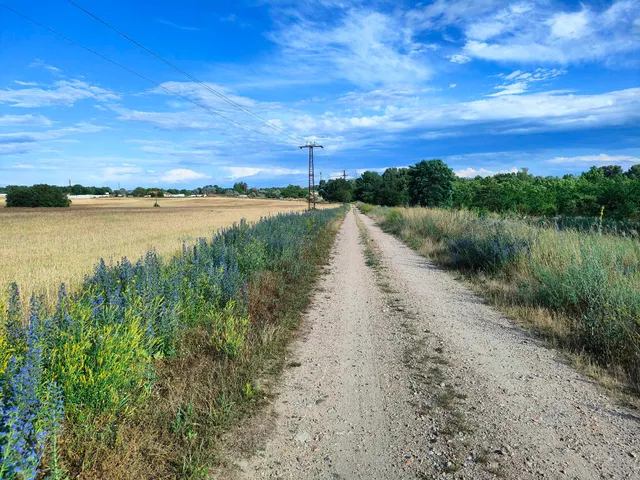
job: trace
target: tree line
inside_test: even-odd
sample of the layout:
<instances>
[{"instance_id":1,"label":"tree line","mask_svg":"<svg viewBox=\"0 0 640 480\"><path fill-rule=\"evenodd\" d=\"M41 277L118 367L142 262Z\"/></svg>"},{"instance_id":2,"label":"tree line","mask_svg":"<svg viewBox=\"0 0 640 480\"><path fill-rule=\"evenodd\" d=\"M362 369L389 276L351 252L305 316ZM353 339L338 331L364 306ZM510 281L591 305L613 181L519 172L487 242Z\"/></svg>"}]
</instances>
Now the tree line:
<instances>
[{"instance_id":1,"label":"tree line","mask_svg":"<svg viewBox=\"0 0 640 480\"><path fill-rule=\"evenodd\" d=\"M389 206L417 205L421 206L471 209L482 212L515 213L534 216L577 216L592 217L601 215L603 206L606 217L619 220L640 218L640 164L631 166L626 172L618 165L594 167L579 175L549 176L533 176L526 168L514 173L505 173L487 177L459 178L441 159L428 160L424 160L407 168L388 168L382 174L372 171L365 171L360 177L350 180L338 179L320 182L319 193L325 200L338 202L361 201L366 203Z\"/></svg>"},{"instance_id":2,"label":"tree line","mask_svg":"<svg viewBox=\"0 0 640 480\"><path fill-rule=\"evenodd\" d=\"M67 195L110 195L118 197L165 197L165 193L174 195L181 194L186 196L199 195L215 195L234 196L245 195L251 198L268 198L272 199L285 198L307 198L307 189L297 185L289 185L285 187L251 188L244 182L238 182L231 188L226 188L215 185L209 185L192 189L172 189L137 187L132 190L121 189L113 190L109 187L87 187L80 185L66 186L62 187L43 184L30 186L9 186L0 188L0 193L7 193L6 207L69 207L71 202Z\"/></svg>"}]
</instances>

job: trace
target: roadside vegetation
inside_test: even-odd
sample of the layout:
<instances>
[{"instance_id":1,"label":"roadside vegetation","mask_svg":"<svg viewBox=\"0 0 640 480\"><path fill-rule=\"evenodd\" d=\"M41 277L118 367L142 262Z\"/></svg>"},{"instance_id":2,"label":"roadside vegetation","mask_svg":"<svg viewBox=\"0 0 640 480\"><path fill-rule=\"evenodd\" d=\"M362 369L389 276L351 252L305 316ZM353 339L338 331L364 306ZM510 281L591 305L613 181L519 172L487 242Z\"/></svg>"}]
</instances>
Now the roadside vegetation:
<instances>
[{"instance_id":1,"label":"roadside vegetation","mask_svg":"<svg viewBox=\"0 0 640 480\"><path fill-rule=\"evenodd\" d=\"M637 235L640 230L640 164L632 166L626 171L616 165L593 167L579 175L565 175L561 177L531 175L526 168L514 173L506 173L487 177L459 178L442 160L421 161L407 168L388 168L381 174L371 171L363 172L359 178L350 180L338 179L321 182L319 192L326 200L339 202L346 201L357 201L373 205L392 206L423 206L473 210L477 212L532 217L572 228L579 225L581 229L590 229L596 223L609 231L615 230Z\"/></svg>"},{"instance_id":2,"label":"roadside vegetation","mask_svg":"<svg viewBox=\"0 0 640 480\"><path fill-rule=\"evenodd\" d=\"M309 287L317 275L318 266L326 261L343 209L332 209L299 214L280 215L252 225L243 222L184 248L179 254L165 259L152 250L134 264L125 259L114 265L101 261L80 287L71 292L62 284L55 306L49 307L42 297L23 298L17 285L11 285L7 304L0 307L0 393L1 397L0 450L0 478L30 479L39 478L207 478L210 466L215 462L215 450L222 428L261 398L257 379L267 364L277 370L282 357L277 354L284 347L308 301Z\"/></svg>"},{"instance_id":3,"label":"roadside vegetation","mask_svg":"<svg viewBox=\"0 0 640 480\"><path fill-rule=\"evenodd\" d=\"M587 358L590 362L603 367L637 391L640 386L640 246L635 238L580 231L570 228L559 230L552 224L535 225L527 221L461 210L374 207L365 205L361 209L378 222L385 230L398 236L415 249L442 265L464 272L477 282L492 302L563 346Z\"/></svg>"}]
</instances>

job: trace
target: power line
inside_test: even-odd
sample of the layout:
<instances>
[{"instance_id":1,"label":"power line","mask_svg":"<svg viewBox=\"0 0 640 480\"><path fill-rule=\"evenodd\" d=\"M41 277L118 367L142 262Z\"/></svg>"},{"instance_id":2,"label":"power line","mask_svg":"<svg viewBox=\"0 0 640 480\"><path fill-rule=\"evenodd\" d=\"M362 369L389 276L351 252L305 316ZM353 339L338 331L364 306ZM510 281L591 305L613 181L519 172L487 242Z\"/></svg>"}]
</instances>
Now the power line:
<instances>
[{"instance_id":1,"label":"power line","mask_svg":"<svg viewBox=\"0 0 640 480\"><path fill-rule=\"evenodd\" d=\"M82 44L31 18L1 3L0 6L25 19L39 26L73 44L123 69L128 72L141 78L148 82L201 108L226 120L237 126L280 142L281 140L276 138L238 122L226 116L211 108L181 94L172 90L157 82L119 63Z\"/></svg>"},{"instance_id":2,"label":"power line","mask_svg":"<svg viewBox=\"0 0 640 480\"><path fill-rule=\"evenodd\" d=\"M90 16L110 29L172 68L207 90L238 109L251 116L281 134L286 135L297 142L306 140L299 135L293 134L281 127L267 120L214 89L205 83L199 80L195 77L140 43L123 32L119 30L97 16L76 3L72 0L66 0L72 5L81 11Z\"/></svg>"}]
</instances>

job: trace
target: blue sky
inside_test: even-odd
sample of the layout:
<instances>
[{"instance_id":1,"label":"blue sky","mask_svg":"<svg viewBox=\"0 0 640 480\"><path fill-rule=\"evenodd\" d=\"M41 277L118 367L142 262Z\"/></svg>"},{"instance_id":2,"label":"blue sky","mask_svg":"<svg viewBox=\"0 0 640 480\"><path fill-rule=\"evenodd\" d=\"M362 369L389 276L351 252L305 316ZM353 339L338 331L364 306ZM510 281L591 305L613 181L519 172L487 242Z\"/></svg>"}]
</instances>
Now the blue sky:
<instances>
[{"instance_id":1,"label":"blue sky","mask_svg":"<svg viewBox=\"0 0 640 480\"><path fill-rule=\"evenodd\" d=\"M640 164L640 0L592 1L587 2L462 0L425 2L336 0L172 1L113 1L77 0L79 4L242 106L297 136L324 144L326 148L316 154L316 168L326 178L345 168L351 176L363 170L409 165L426 158L442 158L460 175L489 174L527 166L535 174L577 173L595 164ZM207 184L229 185L240 180L259 186L306 182L307 157L294 141L225 102L63 0L4 0L6 4L168 88L261 133L243 129L127 72L0 7L0 184L75 183L130 187L141 185L186 188Z\"/></svg>"}]
</instances>

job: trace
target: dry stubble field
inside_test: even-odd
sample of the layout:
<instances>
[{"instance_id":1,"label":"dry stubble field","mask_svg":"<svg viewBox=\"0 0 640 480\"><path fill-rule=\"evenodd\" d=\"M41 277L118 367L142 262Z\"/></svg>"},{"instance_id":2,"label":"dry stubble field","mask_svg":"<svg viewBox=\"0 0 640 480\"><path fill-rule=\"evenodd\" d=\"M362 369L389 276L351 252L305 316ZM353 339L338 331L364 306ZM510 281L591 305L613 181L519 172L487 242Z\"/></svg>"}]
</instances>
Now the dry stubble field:
<instances>
[{"instance_id":1,"label":"dry stubble field","mask_svg":"<svg viewBox=\"0 0 640 480\"><path fill-rule=\"evenodd\" d=\"M180 249L184 241L191 242L198 237L209 236L219 228L229 226L243 218L250 222L281 212L302 211L307 208L307 202L215 197L211 198L183 198L159 199L160 208L153 208L153 199L146 198L106 199L75 199L69 209L28 209L4 208L4 200L0 206L0 298L6 298L9 282L17 281L24 299L34 292L43 293L50 299L54 298L61 282L73 287L82 281L100 258L117 261L125 256L133 262L152 248L163 254L170 254Z\"/></svg>"}]
</instances>

